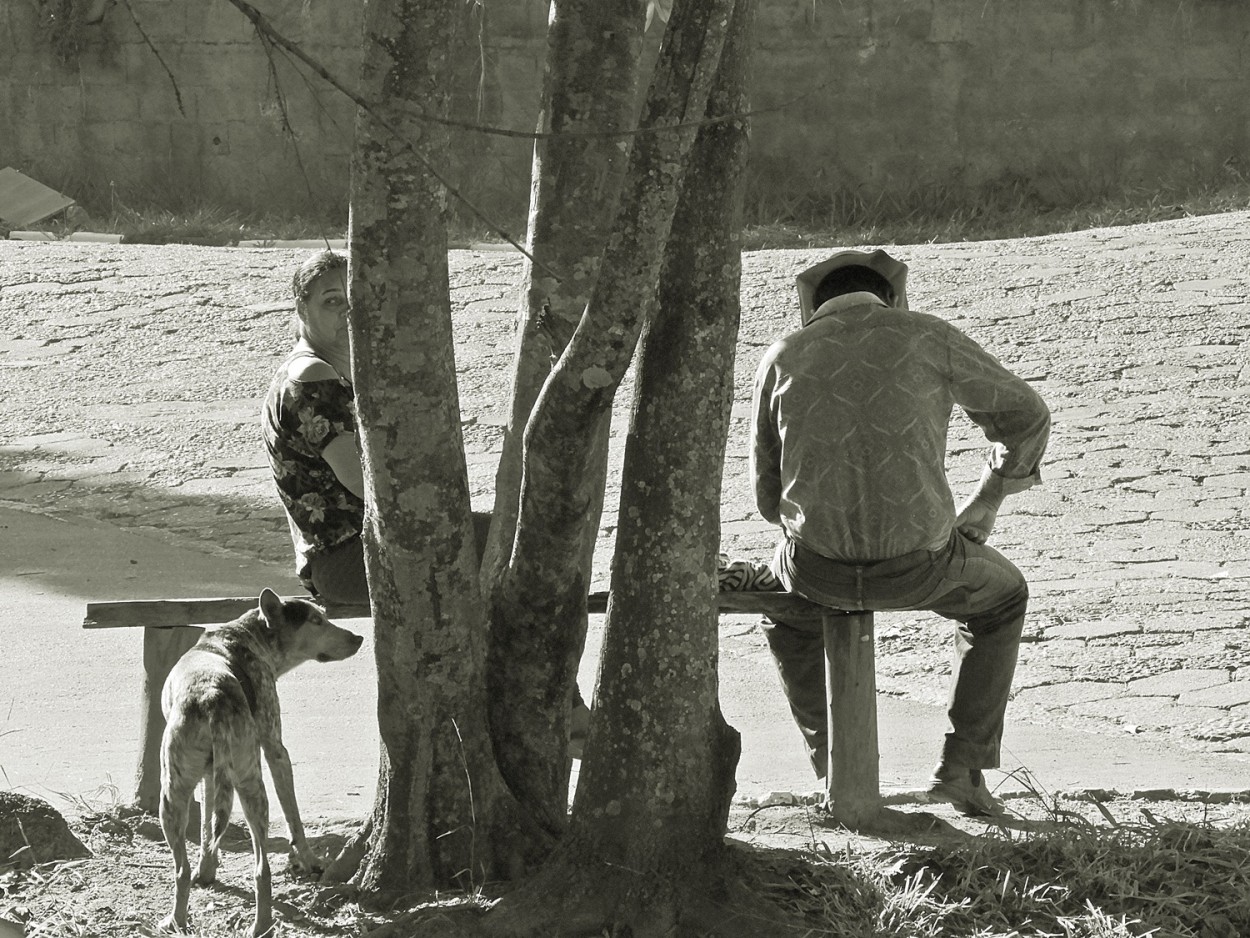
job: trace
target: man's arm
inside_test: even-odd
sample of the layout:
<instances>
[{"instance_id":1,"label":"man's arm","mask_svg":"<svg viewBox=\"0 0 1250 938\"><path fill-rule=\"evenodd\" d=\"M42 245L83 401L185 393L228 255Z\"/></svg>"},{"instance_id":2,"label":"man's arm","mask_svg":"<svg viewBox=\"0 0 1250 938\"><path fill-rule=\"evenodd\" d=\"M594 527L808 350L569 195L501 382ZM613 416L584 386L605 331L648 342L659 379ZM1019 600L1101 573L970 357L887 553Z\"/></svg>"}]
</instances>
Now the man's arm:
<instances>
[{"instance_id":1,"label":"man's arm","mask_svg":"<svg viewBox=\"0 0 1250 938\"><path fill-rule=\"evenodd\" d=\"M781 469L781 443L773 413L772 400L775 376L772 366L772 355L766 354L757 372L753 397L753 417L750 453L750 469L754 485L757 509L763 518L773 524L780 525Z\"/></svg>"},{"instance_id":2,"label":"man's arm","mask_svg":"<svg viewBox=\"0 0 1250 938\"><path fill-rule=\"evenodd\" d=\"M976 491L960 508L956 520L956 527L972 540L983 543L993 529L998 511L1007 495L1025 490L1040 482L1040 463L1048 442L1051 422L1049 408L1033 388L1006 368L974 341L951 327L950 356L951 381L956 401L993 444Z\"/></svg>"}]
</instances>

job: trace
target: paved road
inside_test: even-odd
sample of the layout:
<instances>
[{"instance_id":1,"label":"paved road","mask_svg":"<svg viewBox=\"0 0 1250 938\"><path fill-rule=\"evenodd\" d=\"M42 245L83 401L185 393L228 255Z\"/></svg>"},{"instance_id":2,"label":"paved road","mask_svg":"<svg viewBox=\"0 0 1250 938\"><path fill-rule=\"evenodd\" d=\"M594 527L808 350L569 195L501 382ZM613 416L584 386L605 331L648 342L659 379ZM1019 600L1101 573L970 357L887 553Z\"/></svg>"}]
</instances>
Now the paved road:
<instances>
[{"instance_id":1,"label":"paved road","mask_svg":"<svg viewBox=\"0 0 1250 938\"><path fill-rule=\"evenodd\" d=\"M1009 501L994 540L1029 576L1034 595L1006 745L1014 751L1030 732L1051 733L1055 753L1076 740L1062 785L1136 787L1168 753L1224 771L1218 785L1177 769L1176 787L1250 787L1250 522L1250 431L1247 426L1250 241L1245 213L1018 241L900 247L895 253L912 264L911 305L953 321L1036 385L1056 414L1044 485ZM284 283L297 254L283 251L0 242L0 503L123 538L139 538L165 556L196 556L160 575L106 566L114 551L45 582L23 570L48 566L37 537L5 537L0 570L7 594L35 604L2 619L13 643L25 649L49 602L66 600L74 613L56 628L74 628L85 595L203 595L230 586L247 593L287 575L288 544L256 442L257 403L290 338ZM513 254L455 252L452 258L458 365L474 506L488 508L494 463L502 438L520 264ZM767 557L773 534L753 514L746 476L746 421L753 368L766 345L793 324L792 276L824 250L755 252L746 256L739 366L722 510L724 547L735 556ZM950 651L945 624L921 613L879 616L879 682L901 725L923 727L901 756L883 759L883 777L911 784L935 751ZM759 717L763 769L741 787L809 787L759 636L748 620L726 619L722 633L725 697L744 702L740 722ZM97 662L130 706L138 639L70 633L56 657L89 671L96 658L88 643L109 643ZM0 695L16 701L8 718L62 677L35 652L4 664ZM949 473L958 494L973 485L985 443L962 419L952 428ZM608 510L601 540L599 575L605 577L615 519ZM14 734L0 738L0 767L10 759ZM328 667L299 677L338 684ZM235 580L209 572L211 560L240 575ZM1123 765L1103 774L1100 751ZM90 712L94 692L71 703Z\"/></svg>"},{"instance_id":2,"label":"paved road","mask_svg":"<svg viewBox=\"0 0 1250 938\"><path fill-rule=\"evenodd\" d=\"M5 563L0 579L7 614L0 618L0 647L7 648L0 691L0 777L6 785L66 806L61 794L101 801L130 798L138 754L141 637L138 629L81 630L82 610L88 599L163 598L184 594L189 570L206 595L246 595L262 581L290 593L298 592L283 568L171 545L100 522L0 508L0 538L30 549ZM372 803L377 771L378 738L373 714L376 696L368 621L344 622L367 637L361 653L345 662L301 667L282 679L284 734L295 765L297 790L305 818L361 816ZM1004 768L1028 768L1038 785L1051 792L1090 789L1243 791L1245 764L1219 756L1173 750L1128 737L1074 733L1018 721L1012 725ZM758 798L777 791L808 793L817 788L790 724L766 650L742 639L753 626L747 617L726 622L721 658L722 704L727 720L743 734L737 786L742 797ZM945 729L942 708L884 696L879 709L883 789L904 793L918 788L931 766L934 742ZM581 673L583 687L592 688L603 622L594 621ZM1024 780L996 778L1003 793L1025 791Z\"/></svg>"}]
</instances>

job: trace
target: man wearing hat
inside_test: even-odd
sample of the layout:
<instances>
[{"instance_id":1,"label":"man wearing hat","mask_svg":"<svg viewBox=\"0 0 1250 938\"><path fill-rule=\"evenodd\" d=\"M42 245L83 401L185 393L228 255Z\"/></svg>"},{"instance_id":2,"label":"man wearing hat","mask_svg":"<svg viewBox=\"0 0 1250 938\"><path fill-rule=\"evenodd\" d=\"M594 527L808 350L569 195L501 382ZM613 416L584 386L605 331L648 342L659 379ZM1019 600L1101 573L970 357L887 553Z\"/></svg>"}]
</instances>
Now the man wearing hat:
<instances>
[{"instance_id":1,"label":"man wearing hat","mask_svg":"<svg viewBox=\"0 0 1250 938\"><path fill-rule=\"evenodd\" d=\"M755 380L751 460L758 511L783 531L772 566L785 588L826 606L850 610L931 610L957 624L948 708L950 726L929 789L930 799L950 802L967 814L994 814L1001 809L986 787L981 770L998 766L1001 735L1028 598L1028 587L1019 569L986 543L1004 497L1036 485L1050 427L1049 410L1036 392L963 333L938 317L907 310L905 264L879 251L841 251L797 277L802 328L778 340L763 356ZM817 776L826 775L827 741L823 641L819 619L767 622L766 633L795 719L805 739ZM977 489L957 511L945 472L947 432L955 404L981 428L992 445Z\"/></svg>"}]
</instances>

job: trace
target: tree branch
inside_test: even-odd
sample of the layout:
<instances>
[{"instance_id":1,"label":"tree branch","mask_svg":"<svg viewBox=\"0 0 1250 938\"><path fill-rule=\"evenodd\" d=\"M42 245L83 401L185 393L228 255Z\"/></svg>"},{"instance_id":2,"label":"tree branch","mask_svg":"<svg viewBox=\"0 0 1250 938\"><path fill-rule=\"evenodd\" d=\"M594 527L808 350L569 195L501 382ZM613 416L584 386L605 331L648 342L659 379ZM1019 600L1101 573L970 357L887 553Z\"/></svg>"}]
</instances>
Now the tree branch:
<instances>
[{"instance_id":1,"label":"tree branch","mask_svg":"<svg viewBox=\"0 0 1250 938\"><path fill-rule=\"evenodd\" d=\"M315 205L316 198L291 120L285 95L282 90L281 81L274 58L271 45L262 35L261 44L265 51L270 75L274 85L274 93L280 111L283 131L290 138L296 162L309 202L310 207ZM323 236L323 240L329 250L329 240Z\"/></svg>"},{"instance_id":2,"label":"tree branch","mask_svg":"<svg viewBox=\"0 0 1250 938\"><path fill-rule=\"evenodd\" d=\"M313 70L333 87L367 112L389 133L395 137L422 165L430 175L494 233L500 236L524 255L535 265L557 280L561 279L558 274L536 260L529 251L490 218L437 170L424 155L417 150L393 124L378 113L372 104L357 92L349 88L297 45L284 37L274 28L266 16L245 0L227 0L251 21L262 39L287 51ZM419 111L414 116L429 120L429 116Z\"/></svg>"},{"instance_id":3,"label":"tree branch","mask_svg":"<svg viewBox=\"0 0 1250 938\"><path fill-rule=\"evenodd\" d=\"M630 130L528 131L497 127L435 115L416 108L414 116L419 120L488 135L514 139L537 140L566 137L627 139L669 130L694 129L726 122L743 120L765 114L789 110L807 99L820 95L833 86L835 82L829 81L777 105L740 112L728 113L669 124L662 127L638 126ZM363 101L318 61L303 50L299 45L283 36L272 24L267 17L246 0L225 0L240 10L264 36L302 62L336 89L363 107Z\"/></svg>"},{"instance_id":4,"label":"tree branch","mask_svg":"<svg viewBox=\"0 0 1250 938\"><path fill-rule=\"evenodd\" d=\"M122 0L140 36L164 70L170 81L175 97L179 113L185 118L186 114L176 79L168 65L144 29L140 20L132 7L130 0Z\"/></svg>"}]
</instances>

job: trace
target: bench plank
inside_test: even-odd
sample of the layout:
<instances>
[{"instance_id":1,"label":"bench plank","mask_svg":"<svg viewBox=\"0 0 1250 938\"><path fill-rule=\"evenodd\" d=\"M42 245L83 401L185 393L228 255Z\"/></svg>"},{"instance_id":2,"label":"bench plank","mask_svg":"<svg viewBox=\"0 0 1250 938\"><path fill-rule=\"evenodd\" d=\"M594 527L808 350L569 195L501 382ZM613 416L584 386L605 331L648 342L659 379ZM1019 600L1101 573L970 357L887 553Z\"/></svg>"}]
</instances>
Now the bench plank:
<instances>
[{"instance_id":1,"label":"bench plank","mask_svg":"<svg viewBox=\"0 0 1250 938\"><path fill-rule=\"evenodd\" d=\"M97 602L87 602L83 628L153 627L164 628L183 626L200 626L230 622L247 612L258 607L258 597L212 598ZM341 618L366 617L370 614L368 606L331 606L327 610L328 615Z\"/></svg>"},{"instance_id":2,"label":"bench plank","mask_svg":"<svg viewBox=\"0 0 1250 938\"><path fill-rule=\"evenodd\" d=\"M826 658L829 767L826 779L828 808L839 822L854 827L869 824L881 808L875 691L875 648L873 613L826 609L792 593L760 591L725 591L717 594L719 613L767 614L780 618L821 614ZM159 799L159 745L165 723L160 708L161 689L173 664L198 638L201 626L229 622L257 606L258 599L250 597L100 602L89 602L83 628L145 627L142 737L135 789L135 804L147 811L156 812ZM327 605L326 612L333 618L364 618L371 614L368 605ZM605 613L609 598L607 591L589 594L586 605L590 613Z\"/></svg>"},{"instance_id":3,"label":"bench plank","mask_svg":"<svg viewBox=\"0 0 1250 938\"><path fill-rule=\"evenodd\" d=\"M163 628L217 624L232 621L258 605L257 597L221 597L156 600L88 602L83 628L147 627ZM809 614L821 608L802 597L791 593L759 591L726 591L718 593L718 609L720 613L769 614L784 618L789 614ZM325 609L331 618L363 618L369 615L369 606L328 604ZM606 611L609 593L596 591L588 596L587 606L590 613L602 613Z\"/></svg>"}]
</instances>

